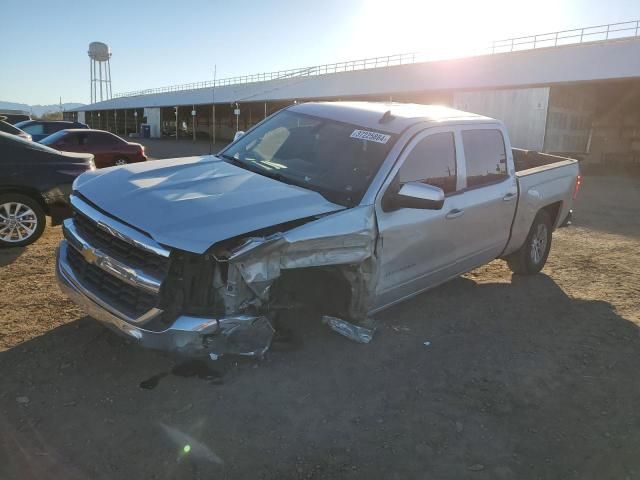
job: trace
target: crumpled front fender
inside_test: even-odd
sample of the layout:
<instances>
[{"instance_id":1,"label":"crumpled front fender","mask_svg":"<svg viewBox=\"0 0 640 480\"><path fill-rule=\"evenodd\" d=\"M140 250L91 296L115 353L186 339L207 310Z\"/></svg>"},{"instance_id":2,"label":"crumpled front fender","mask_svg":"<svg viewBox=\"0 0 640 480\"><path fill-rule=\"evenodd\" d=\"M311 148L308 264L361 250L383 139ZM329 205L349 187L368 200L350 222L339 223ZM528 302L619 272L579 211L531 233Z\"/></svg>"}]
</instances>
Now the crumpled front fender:
<instances>
[{"instance_id":1,"label":"crumpled front fender","mask_svg":"<svg viewBox=\"0 0 640 480\"><path fill-rule=\"evenodd\" d=\"M245 282L250 286L272 281L279 277L281 269L287 269L352 264L359 264L374 254L376 231L372 206L363 206L324 217L320 219L287 232L278 234L265 238L252 238L236 250L229 259L229 263L239 270Z\"/></svg>"}]
</instances>

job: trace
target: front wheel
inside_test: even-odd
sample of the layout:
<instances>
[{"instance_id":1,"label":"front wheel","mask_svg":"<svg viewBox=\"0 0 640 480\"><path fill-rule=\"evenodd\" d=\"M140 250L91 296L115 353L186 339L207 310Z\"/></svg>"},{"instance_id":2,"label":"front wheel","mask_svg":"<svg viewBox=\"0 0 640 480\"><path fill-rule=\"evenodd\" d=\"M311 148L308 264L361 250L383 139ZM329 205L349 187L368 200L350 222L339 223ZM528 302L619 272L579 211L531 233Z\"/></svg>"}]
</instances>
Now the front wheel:
<instances>
[{"instance_id":1,"label":"front wheel","mask_svg":"<svg viewBox=\"0 0 640 480\"><path fill-rule=\"evenodd\" d=\"M552 221L548 211L542 210L536 216L523 246L515 252L509 255L506 259L509 267L514 274L528 275L535 274L541 271L545 264L551 248L552 232Z\"/></svg>"},{"instance_id":2,"label":"front wheel","mask_svg":"<svg viewBox=\"0 0 640 480\"><path fill-rule=\"evenodd\" d=\"M0 194L0 247L23 247L34 242L40 237L44 230L46 222L45 212L39 202L31 197L17 193Z\"/></svg>"}]
</instances>

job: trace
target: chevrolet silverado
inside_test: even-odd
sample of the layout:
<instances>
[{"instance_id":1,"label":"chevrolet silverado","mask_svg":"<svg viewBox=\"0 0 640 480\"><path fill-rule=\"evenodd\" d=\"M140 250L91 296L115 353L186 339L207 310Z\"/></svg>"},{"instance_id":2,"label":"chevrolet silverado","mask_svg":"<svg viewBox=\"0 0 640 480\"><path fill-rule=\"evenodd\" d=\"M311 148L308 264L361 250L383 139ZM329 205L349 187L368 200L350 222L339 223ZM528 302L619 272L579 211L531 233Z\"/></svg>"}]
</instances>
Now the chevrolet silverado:
<instances>
[{"instance_id":1,"label":"chevrolet silverado","mask_svg":"<svg viewBox=\"0 0 640 480\"><path fill-rule=\"evenodd\" d=\"M495 259L505 259L515 274L535 274L543 268L550 250L553 230L568 218L580 179L576 160L511 148L508 133L501 121L440 106L354 102L295 104L265 119L214 156L200 156L134 164L84 173L74 184L71 199L75 215L64 223L64 237L58 250L57 273L60 287L95 319L145 346L193 355L245 354L262 355L270 344L278 311L306 303L322 314L358 326L382 310Z\"/></svg>"}]
</instances>

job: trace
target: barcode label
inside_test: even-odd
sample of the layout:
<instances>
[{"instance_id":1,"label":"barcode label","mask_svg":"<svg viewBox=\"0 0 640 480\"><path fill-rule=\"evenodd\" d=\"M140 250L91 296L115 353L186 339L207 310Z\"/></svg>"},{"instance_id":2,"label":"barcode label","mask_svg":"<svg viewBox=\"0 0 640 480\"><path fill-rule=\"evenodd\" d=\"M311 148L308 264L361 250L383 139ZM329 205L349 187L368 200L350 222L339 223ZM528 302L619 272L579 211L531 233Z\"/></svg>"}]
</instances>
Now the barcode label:
<instances>
[{"instance_id":1,"label":"barcode label","mask_svg":"<svg viewBox=\"0 0 640 480\"><path fill-rule=\"evenodd\" d=\"M361 130L355 129L350 136L350 138L360 139L363 140L367 140L379 143L386 144L390 138L390 135L383 134L375 132Z\"/></svg>"}]
</instances>

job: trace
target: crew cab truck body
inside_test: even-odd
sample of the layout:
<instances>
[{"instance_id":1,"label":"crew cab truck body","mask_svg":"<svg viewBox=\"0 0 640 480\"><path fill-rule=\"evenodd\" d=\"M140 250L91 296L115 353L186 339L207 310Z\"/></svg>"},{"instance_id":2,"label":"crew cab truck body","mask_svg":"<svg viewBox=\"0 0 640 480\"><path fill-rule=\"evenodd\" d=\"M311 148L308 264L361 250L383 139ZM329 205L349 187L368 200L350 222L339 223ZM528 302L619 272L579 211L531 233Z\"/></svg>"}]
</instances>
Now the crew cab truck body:
<instances>
[{"instance_id":1,"label":"crew cab truck body","mask_svg":"<svg viewBox=\"0 0 640 480\"><path fill-rule=\"evenodd\" d=\"M82 175L75 184L71 200L75 213L64 225L65 239L59 247L57 271L60 287L93 317L145 346L197 355L233 353L259 356L269 347L276 312L302 303L313 305L321 313L359 323L381 310L497 258L505 258L515 273L530 274L540 271L549 253L552 232L569 214L579 178L577 161L516 150L517 169L506 128L497 120L437 106L338 102L297 104L270 116L217 155L167 160L107 169Z\"/></svg>"}]
</instances>

